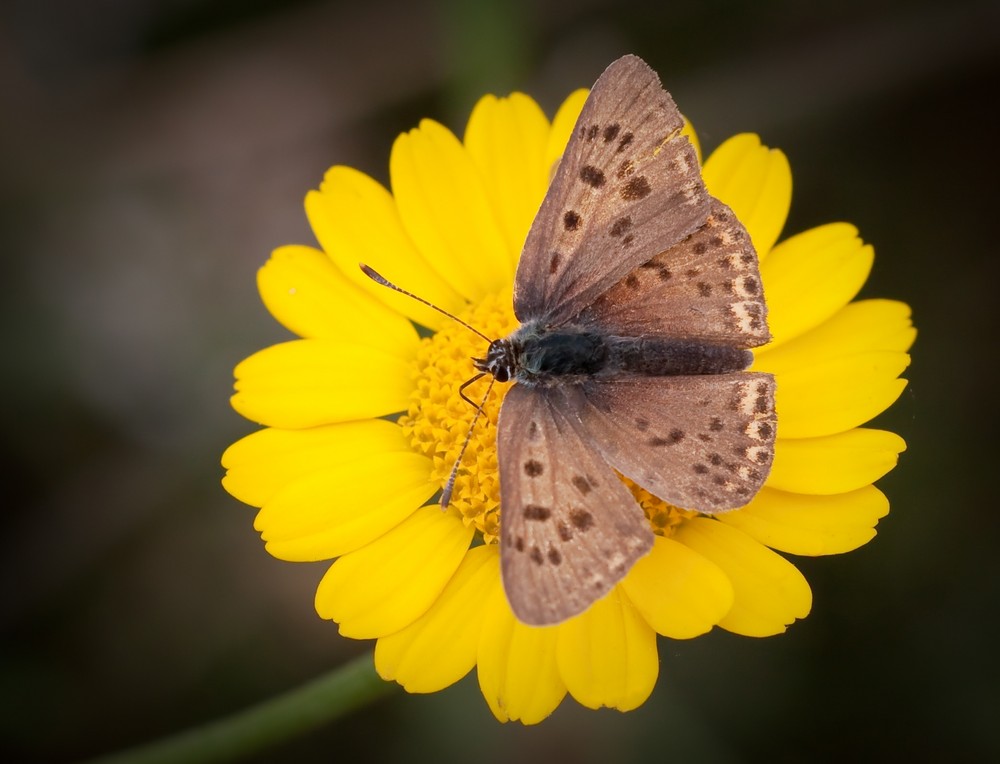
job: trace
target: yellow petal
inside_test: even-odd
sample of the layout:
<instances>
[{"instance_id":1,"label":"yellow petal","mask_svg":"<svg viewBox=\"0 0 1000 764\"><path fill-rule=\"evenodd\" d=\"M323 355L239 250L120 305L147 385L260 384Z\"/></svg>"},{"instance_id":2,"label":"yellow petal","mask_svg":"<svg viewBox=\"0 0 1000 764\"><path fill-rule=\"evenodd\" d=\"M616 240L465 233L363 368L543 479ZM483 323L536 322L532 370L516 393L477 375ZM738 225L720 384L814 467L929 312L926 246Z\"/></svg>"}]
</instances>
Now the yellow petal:
<instances>
[{"instance_id":1,"label":"yellow petal","mask_svg":"<svg viewBox=\"0 0 1000 764\"><path fill-rule=\"evenodd\" d=\"M778 435L782 438L810 438L841 432L861 425L886 409L898 398L907 382L897 378L909 363L909 355L897 352L867 352L810 364L803 359L802 367L776 374L776 408L778 419Z\"/></svg>"},{"instance_id":2,"label":"yellow petal","mask_svg":"<svg viewBox=\"0 0 1000 764\"><path fill-rule=\"evenodd\" d=\"M561 676L571 695L580 703L588 708L611 707L623 711L632 710L646 701L655 685L658 673L658 661L655 633L639 614L617 587L585 612L558 627L557 662Z\"/></svg>"},{"instance_id":3,"label":"yellow petal","mask_svg":"<svg viewBox=\"0 0 1000 764\"><path fill-rule=\"evenodd\" d=\"M502 229L511 263L516 264L532 221L538 210L549 181L546 151L550 131L548 121L536 102L524 94L515 93L507 98L483 97L473 110L466 129L464 143L479 171L489 195L490 202Z\"/></svg>"},{"instance_id":4,"label":"yellow petal","mask_svg":"<svg viewBox=\"0 0 1000 764\"><path fill-rule=\"evenodd\" d=\"M528 627L517 621L510 609L497 576L492 591L486 601L487 614L483 624L477 657L477 671L479 684L483 695L495 717L502 722L513 720L528 724L537 724L551 714L566 695L566 689L560 677L556 661L557 627Z\"/></svg>"},{"instance_id":5,"label":"yellow petal","mask_svg":"<svg viewBox=\"0 0 1000 764\"><path fill-rule=\"evenodd\" d=\"M339 558L329 569L319 584L316 595L316 609L320 616L338 622L342 636L358 639L376 638L390 634L408 626L423 614L439 596L468 551L474 528L465 526L455 515L442 511L436 505L420 509L392 530L361 549Z\"/></svg>"},{"instance_id":6,"label":"yellow petal","mask_svg":"<svg viewBox=\"0 0 1000 764\"><path fill-rule=\"evenodd\" d=\"M719 625L730 631L748 636L768 636L782 632L796 619L805 618L811 607L811 589L802 574L789 562L737 529L712 519L695 518L682 524L674 535L675 539L711 560L723 570L732 582L735 602L729 612L720 620Z\"/></svg>"},{"instance_id":7,"label":"yellow petal","mask_svg":"<svg viewBox=\"0 0 1000 764\"><path fill-rule=\"evenodd\" d=\"M514 269L499 223L490 206L488 195L472 158L453 134L443 126L431 120L421 120L420 127L398 137L393 147L390 159L392 188L403 224L411 239L423 255L456 291L468 299L474 300L499 291L512 280Z\"/></svg>"},{"instance_id":8,"label":"yellow petal","mask_svg":"<svg viewBox=\"0 0 1000 764\"><path fill-rule=\"evenodd\" d=\"M298 340L275 345L258 352L241 362L235 370L237 392L231 399L232 406L247 419L266 425L285 428L301 428L386 415L406 408L413 385L409 358L362 345L334 340Z\"/></svg>"},{"instance_id":9,"label":"yellow petal","mask_svg":"<svg viewBox=\"0 0 1000 764\"><path fill-rule=\"evenodd\" d=\"M368 295L346 280L325 254L312 248L300 246L286 246L275 250L270 259L258 272L258 287L264 303L275 318L294 333L307 338L339 338L348 335L356 342L392 352L399 348L415 347L418 337L413 325L403 317Z\"/></svg>"},{"instance_id":10,"label":"yellow petal","mask_svg":"<svg viewBox=\"0 0 1000 764\"><path fill-rule=\"evenodd\" d=\"M222 456L222 465L227 471L222 483L226 490L239 500L260 508L279 490L288 484L309 474L340 464L384 453L412 451L402 429L394 423L379 419L344 423L299 430L263 429L245 437L230 446Z\"/></svg>"},{"instance_id":11,"label":"yellow petal","mask_svg":"<svg viewBox=\"0 0 1000 764\"><path fill-rule=\"evenodd\" d=\"M844 223L835 223L818 227L792 237L777 245L761 266L761 277L769 310L768 322L773 338L771 348L802 334L825 321L850 301L857 293L868 277L874 258L873 247L862 242L855 227Z\"/></svg>"},{"instance_id":12,"label":"yellow petal","mask_svg":"<svg viewBox=\"0 0 1000 764\"><path fill-rule=\"evenodd\" d=\"M569 95L558 109L553 121L548 140L545 156L545 163L547 170L547 181L554 174L555 166L561 158L589 93L588 89L578 89Z\"/></svg>"},{"instance_id":13,"label":"yellow petal","mask_svg":"<svg viewBox=\"0 0 1000 764\"><path fill-rule=\"evenodd\" d=\"M688 547L672 539L656 536L652 552L638 561L622 583L625 592L642 616L656 632L668 637L678 639L691 638L707 632L729 611L733 602L733 589L728 577L717 565Z\"/></svg>"},{"instance_id":14,"label":"yellow petal","mask_svg":"<svg viewBox=\"0 0 1000 764\"><path fill-rule=\"evenodd\" d=\"M499 559L496 544L471 548L440 596L426 613L403 630L379 639L375 651L375 668L383 679L396 681L411 693L435 692L449 686L466 675L475 665L482 626L486 613L486 603L499 575Z\"/></svg>"},{"instance_id":15,"label":"yellow petal","mask_svg":"<svg viewBox=\"0 0 1000 764\"><path fill-rule=\"evenodd\" d=\"M880 491L870 485L852 492L825 496L796 494L765 488L760 491L751 504L740 510L718 515L720 521L740 530L761 543L778 550L798 555L822 555L843 553L864 545L876 535L875 524L889 512L889 503Z\"/></svg>"},{"instance_id":16,"label":"yellow petal","mask_svg":"<svg viewBox=\"0 0 1000 764\"><path fill-rule=\"evenodd\" d=\"M432 461L414 452L388 452L354 458L313 473L292 482L270 499L259 512L254 525L261 534L268 552L277 558L292 561L311 561L331 559L358 549L400 524L439 489L440 485L431 480Z\"/></svg>"},{"instance_id":17,"label":"yellow petal","mask_svg":"<svg viewBox=\"0 0 1000 764\"><path fill-rule=\"evenodd\" d=\"M814 329L797 337L775 349L770 344L756 355L754 368L778 374L821 359L872 351L906 352L915 341L916 331L912 325L910 307L904 303L889 300L869 299L848 304Z\"/></svg>"},{"instance_id":18,"label":"yellow petal","mask_svg":"<svg viewBox=\"0 0 1000 764\"><path fill-rule=\"evenodd\" d=\"M346 166L336 166L327 171L319 191L310 191L305 200L306 213L317 239L334 264L348 280L391 309L425 326L437 329L450 319L414 300L377 284L360 272L359 263L366 263L395 284L452 313L463 310L466 302L444 279L417 249L404 229L395 201L383 186L365 174Z\"/></svg>"},{"instance_id":19,"label":"yellow petal","mask_svg":"<svg viewBox=\"0 0 1000 764\"><path fill-rule=\"evenodd\" d=\"M788 160L782 152L762 145L758 136L751 134L740 134L729 139L713 152L704 164L703 177L708 191L730 207L747 229L759 256L764 260L778 238L786 220L791 200L792 180Z\"/></svg>"},{"instance_id":20,"label":"yellow petal","mask_svg":"<svg viewBox=\"0 0 1000 764\"><path fill-rule=\"evenodd\" d=\"M898 454L905 450L905 441L894 433L875 429L856 428L847 431L817 438L792 439L780 438L775 442L775 455L771 472L767 480L767 486L794 493L817 494L836 494L850 491L869 485L893 469L898 460Z\"/></svg>"}]
</instances>

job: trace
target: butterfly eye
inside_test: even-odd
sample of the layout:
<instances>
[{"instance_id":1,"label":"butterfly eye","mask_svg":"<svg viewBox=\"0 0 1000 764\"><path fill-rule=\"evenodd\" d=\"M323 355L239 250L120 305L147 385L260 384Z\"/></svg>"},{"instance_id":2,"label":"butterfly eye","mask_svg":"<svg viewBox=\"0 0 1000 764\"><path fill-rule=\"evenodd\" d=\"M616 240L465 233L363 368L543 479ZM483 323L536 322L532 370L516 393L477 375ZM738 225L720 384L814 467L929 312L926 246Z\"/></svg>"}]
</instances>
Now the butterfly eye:
<instances>
[{"instance_id":1,"label":"butterfly eye","mask_svg":"<svg viewBox=\"0 0 1000 764\"><path fill-rule=\"evenodd\" d=\"M497 381L502 383L509 381L510 376L508 368L501 366L494 371L494 376Z\"/></svg>"}]
</instances>

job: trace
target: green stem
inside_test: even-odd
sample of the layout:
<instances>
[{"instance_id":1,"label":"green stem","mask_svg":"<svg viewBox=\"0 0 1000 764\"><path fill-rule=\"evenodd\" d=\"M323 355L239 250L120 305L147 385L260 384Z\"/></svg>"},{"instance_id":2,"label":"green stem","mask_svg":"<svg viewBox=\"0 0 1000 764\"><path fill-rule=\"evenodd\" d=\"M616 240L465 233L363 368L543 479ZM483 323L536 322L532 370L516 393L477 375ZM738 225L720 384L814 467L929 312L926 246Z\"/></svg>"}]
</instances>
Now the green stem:
<instances>
[{"instance_id":1,"label":"green stem","mask_svg":"<svg viewBox=\"0 0 1000 764\"><path fill-rule=\"evenodd\" d=\"M230 716L140 747L94 760L93 764L193 764L235 761L244 756L256 753L329 722L386 694L396 686L392 683L383 681L375 672L371 654L366 654L335 670L294 690Z\"/></svg>"}]
</instances>

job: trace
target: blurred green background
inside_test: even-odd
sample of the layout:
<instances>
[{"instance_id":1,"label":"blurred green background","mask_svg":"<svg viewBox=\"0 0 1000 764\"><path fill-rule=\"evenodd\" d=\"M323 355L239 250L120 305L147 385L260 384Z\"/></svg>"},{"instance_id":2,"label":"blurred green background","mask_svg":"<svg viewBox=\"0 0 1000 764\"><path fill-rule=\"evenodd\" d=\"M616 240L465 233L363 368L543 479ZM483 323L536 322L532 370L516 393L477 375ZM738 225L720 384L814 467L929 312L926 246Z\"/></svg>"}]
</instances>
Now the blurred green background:
<instances>
[{"instance_id":1,"label":"blurred green background","mask_svg":"<svg viewBox=\"0 0 1000 764\"><path fill-rule=\"evenodd\" d=\"M625 51L643 55L697 127L707 151L735 132L754 131L789 155L796 183L788 233L833 220L852 221L876 248L876 267L862 294L907 300L920 330L905 395L875 424L901 432L910 445L898 468L879 484L894 506L871 544L846 556L796 560L815 589L814 613L783 636L759 641L719 632L690 642L661 642L661 676L651 700L632 714L585 711L569 700L538 728L494 722L473 677L432 697L397 694L256 761L607 761L982 761L1000 759L997 648L1000 569L994 468L997 245L997 114L1000 8L997 2L631 2L556 0L546 3L372 0L359 3L262 0L6 0L0 7L0 311L3 502L8 544L1 557L0 754L7 761L70 761L131 745L234 711L327 671L371 647L342 639L311 608L323 565L286 564L268 557L252 528L253 512L222 492L218 457L227 445L253 428L228 408L233 364L287 334L264 312L255 290L255 272L278 244L313 242L301 201L332 163L351 164L384 181L394 136L431 115L460 133L476 96L519 89L533 94L548 111Z\"/></svg>"}]
</instances>

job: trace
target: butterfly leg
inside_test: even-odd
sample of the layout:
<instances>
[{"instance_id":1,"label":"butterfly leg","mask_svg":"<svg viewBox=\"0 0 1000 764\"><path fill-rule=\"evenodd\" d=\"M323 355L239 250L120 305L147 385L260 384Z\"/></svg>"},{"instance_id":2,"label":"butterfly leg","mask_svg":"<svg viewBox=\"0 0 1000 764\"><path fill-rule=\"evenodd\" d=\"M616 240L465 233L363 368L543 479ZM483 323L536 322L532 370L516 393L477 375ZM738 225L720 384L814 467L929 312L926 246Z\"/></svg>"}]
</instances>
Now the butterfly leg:
<instances>
[{"instance_id":1,"label":"butterfly leg","mask_svg":"<svg viewBox=\"0 0 1000 764\"><path fill-rule=\"evenodd\" d=\"M458 391L459 396L470 405L478 409L479 405L465 395L464 390L469 386L485 375L485 371L476 375L465 382L461 385Z\"/></svg>"}]
</instances>

